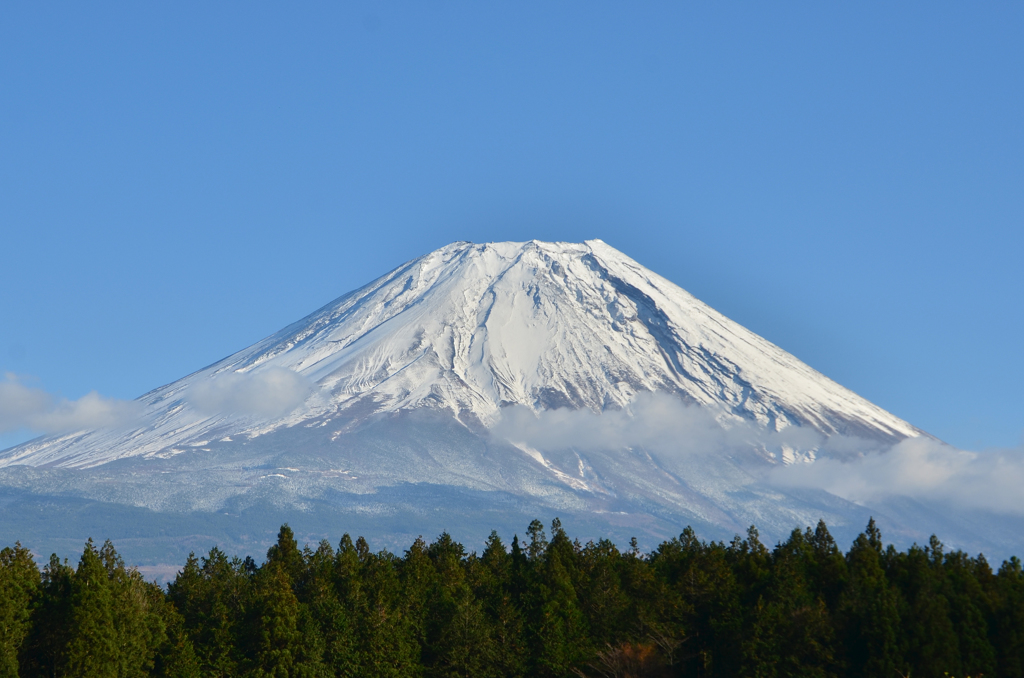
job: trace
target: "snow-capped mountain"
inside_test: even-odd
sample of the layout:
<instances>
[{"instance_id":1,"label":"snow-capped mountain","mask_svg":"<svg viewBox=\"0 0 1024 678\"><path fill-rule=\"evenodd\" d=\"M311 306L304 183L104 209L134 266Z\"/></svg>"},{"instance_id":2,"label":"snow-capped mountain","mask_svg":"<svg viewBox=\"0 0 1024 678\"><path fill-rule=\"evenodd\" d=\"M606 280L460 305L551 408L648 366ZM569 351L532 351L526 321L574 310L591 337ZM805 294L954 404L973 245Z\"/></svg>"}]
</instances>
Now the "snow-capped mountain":
<instances>
[{"instance_id":1,"label":"snow-capped mountain","mask_svg":"<svg viewBox=\"0 0 1024 678\"><path fill-rule=\"evenodd\" d=\"M37 439L0 453L0 534L28 525L55 526L54 540L67 539L65 520L79 521L83 536L127 532L132 539L171 539L177 548L200 535L272 534L279 518L323 536L327 528L406 537L448 531L476 539L495 527L512 533L534 517L558 515L597 536L668 538L690 524L709 537L727 538L755 523L769 539L823 518L842 533L861 529L872 513L908 542L955 523L961 543L991 543L978 536L981 523L953 515L935 524L936 508L909 504L885 510L852 503L814 487L781 485L771 475L832 454L841 460L925 434L844 388L601 241L580 243L455 243L415 259L241 352L137 399L139 417L120 429L82 431Z\"/></svg>"},{"instance_id":2,"label":"snow-capped mountain","mask_svg":"<svg viewBox=\"0 0 1024 678\"><path fill-rule=\"evenodd\" d=\"M711 408L721 420L746 419L775 432L793 426L808 427L827 435L838 433L893 440L921 434L917 429L825 377L781 349L714 311L680 288L597 239L583 243L455 243L425 255L344 296L276 334L213 365L139 398L145 411L138 425L124 430L84 432L32 441L0 456L0 465L89 467L132 456L163 456L225 438L257 436L314 421L320 426L379 413L424 408L450 413L466 426L489 427L506 406L521 405L536 411L560 407L598 411L626 408L638 392L672 392L686 402ZM225 377L236 379L235 389L291 388L306 397L278 417L237 407L202 407L214 383L230 386Z\"/></svg>"}]
</instances>

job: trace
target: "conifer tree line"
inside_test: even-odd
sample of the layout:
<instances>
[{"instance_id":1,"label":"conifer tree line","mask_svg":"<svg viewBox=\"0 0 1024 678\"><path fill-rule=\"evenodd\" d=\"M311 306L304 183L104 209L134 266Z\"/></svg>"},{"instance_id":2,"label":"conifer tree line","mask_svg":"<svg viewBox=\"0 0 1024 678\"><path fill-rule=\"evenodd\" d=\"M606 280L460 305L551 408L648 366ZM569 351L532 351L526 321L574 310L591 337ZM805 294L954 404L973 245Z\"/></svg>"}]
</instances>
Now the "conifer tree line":
<instances>
[{"instance_id":1,"label":"conifer tree line","mask_svg":"<svg viewBox=\"0 0 1024 678\"><path fill-rule=\"evenodd\" d=\"M945 551L937 539L901 552L885 546L873 520L844 555L822 522L815 529L797 530L771 550L760 542L756 528L728 543L699 541L691 529L645 554L633 543L623 552L607 539L585 544L570 539L556 518L548 535L538 520L508 547L493 532L481 553L471 553L445 533L430 544L418 538L403 555L371 551L363 538L300 548L286 524L263 564L228 556L215 547L204 558L192 555L166 591L126 566L112 545L88 542L76 567L53 556L41 571L21 544L0 551L0 677L258 676L465 677L686 676L696 678L781 678L789 676L871 678L1024 677L1024 573L1017 557L994 570L983 557Z\"/></svg>"}]
</instances>

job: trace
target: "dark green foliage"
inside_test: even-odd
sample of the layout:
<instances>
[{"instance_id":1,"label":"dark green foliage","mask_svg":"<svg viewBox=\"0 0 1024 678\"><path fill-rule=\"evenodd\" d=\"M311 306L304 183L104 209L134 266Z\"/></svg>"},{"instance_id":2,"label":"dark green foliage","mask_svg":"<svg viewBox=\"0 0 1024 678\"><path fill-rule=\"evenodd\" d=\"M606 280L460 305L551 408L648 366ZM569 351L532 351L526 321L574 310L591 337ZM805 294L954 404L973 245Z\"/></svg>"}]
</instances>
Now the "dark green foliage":
<instances>
[{"instance_id":1,"label":"dark green foliage","mask_svg":"<svg viewBox=\"0 0 1024 678\"><path fill-rule=\"evenodd\" d=\"M31 628L20 653L21 676L66 676L66 650L71 632L71 595L74 571L66 562L62 562L53 554L47 565L43 568L40 588L33 605L31 620Z\"/></svg>"},{"instance_id":2,"label":"dark green foliage","mask_svg":"<svg viewBox=\"0 0 1024 678\"><path fill-rule=\"evenodd\" d=\"M109 541L98 550L90 539L75 570L53 556L45 568L32 602L31 628L21 648L19 674L0 674L30 676L107 676L119 678L155 675L198 675L188 672L187 647L175 648L180 638L171 639L167 633L168 621L177 622L178 617L159 587L145 581L135 569L127 569Z\"/></svg>"},{"instance_id":3,"label":"dark green foliage","mask_svg":"<svg viewBox=\"0 0 1024 678\"><path fill-rule=\"evenodd\" d=\"M889 578L900 592L901 648L906 666L915 668L917 674L940 675L946 672L955 676L963 675L957 637L951 616L950 602L946 594L945 573L942 568L943 552L935 540L930 548L912 547L907 553L887 554Z\"/></svg>"},{"instance_id":4,"label":"dark green foliage","mask_svg":"<svg viewBox=\"0 0 1024 678\"><path fill-rule=\"evenodd\" d=\"M39 570L32 558L30 552L18 543L12 548L4 548L0 553L0 676L16 676L18 672L18 654L30 629L31 603L36 596L41 582Z\"/></svg>"},{"instance_id":5,"label":"dark green foliage","mask_svg":"<svg viewBox=\"0 0 1024 678\"><path fill-rule=\"evenodd\" d=\"M644 555L633 542L625 552L606 539L583 545L570 539L556 518L548 534L538 520L529 525L525 545L515 536L508 550L495 532L477 556L443 533L431 543L418 538L402 556L371 552L365 540L344 535L335 551L327 541L302 549L286 524L263 564L229 557L215 548L203 559L192 555L166 593L126 567L109 541L98 549L89 541L76 569L53 557L40 573L27 550L18 545L0 551L0 676L162 676L180 678L204 676L488 678L610 676L873 678L968 676L1024 678L1024 574L1020 560L1010 558L995 573L984 558L946 552L939 540L901 552L886 547L873 520L844 556L823 524L795 532L769 550L754 529L728 543L699 541L691 529Z\"/></svg>"},{"instance_id":6,"label":"dark green foliage","mask_svg":"<svg viewBox=\"0 0 1024 678\"><path fill-rule=\"evenodd\" d=\"M70 637L67 649L67 674L74 676L117 676L118 644L117 631L115 627L115 604L113 590L106 567L90 539L72 581L70 613Z\"/></svg>"},{"instance_id":7,"label":"dark green foliage","mask_svg":"<svg viewBox=\"0 0 1024 678\"><path fill-rule=\"evenodd\" d=\"M435 573L430 586L426 606L424 659L427 675L442 677L497 676L492 655L490 629L484 614L482 602L474 594L468 573L471 568L466 560L464 549L446 534L442 535L427 551Z\"/></svg>"},{"instance_id":8,"label":"dark green foliage","mask_svg":"<svg viewBox=\"0 0 1024 678\"><path fill-rule=\"evenodd\" d=\"M418 675L422 672L420 660L421 647L417 641L419 630L414 615L408 613L409 606L399 572L401 560L386 550L376 554L370 552L367 544L361 536L353 547L343 539L339 556L345 560L345 569L351 568L350 579L343 586L357 592L353 607L358 619L357 644L359 651L359 669L357 675L375 678L386 678Z\"/></svg>"},{"instance_id":9,"label":"dark green foliage","mask_svg":"<svg viewBox=\"0 0 1024 678\"><path fill-rule=\"evenodd\" d=\"M1020 560L1014 557L1004 563L994 578L987 578L982 583L989 597L992 613L991 639L996 653L998 670L997 675L1013 678L1021 678L1024 674L1024 574Z\"/></svg>"},{"instance_id":10,"label":"dark green foliage","mask_svg":"<svg viewBox=\"0 0 1024 678\"><path fill-rule=\"evenodd\" d=\"M297 587L299 600L306 612L308 632L312 635L315 627L317 641L322 649L323 670L329 675L346 677L358 675L357 647L351 609L346 606L336 585L336 568L335 553L328 542L322 541L315 552L308 552L305 557L307 565Z\"/></svg>"},{"instance_id":11,"label":"dark green foliage","mask_svg":"<svg viewBox=\"0 0 1024 678\"><path fill-rule=\"evenodd\" d=\"M839 598L838 613L841 624L840 632L845 640L847 667L852 678L882 678L907 670L899 646L900 625L899 594L891 587L884 570L880 543L861 533L847 555L847 584ZM873 521L869 526L869 534L873 525Z\"/></svg>"},{"instance_id":12,"label":"dark green foliage","mask_svg":"<svg viewBox=\"0 0 1024 678\"><path fill-rule=\"evenodd\" d=\"M229 560L223 552L215 548L201 560L191 555L176 579L168 587L168 599L181 616L185 637L191 645L201 673L205 676L232 676L237 674L243 656L239 642L242 632L239 627L244 611L244 603L251 582L238 558Z\"/></svg>"},{"instance_id":13,"label":"dark green foliage","mask_svg":"<svg viewBox=\"0 0 1024 678\"><path fill-rule=\"evenodd\" d=\"M744 660L743 674L757 677L792 676L827 676L836 674L835 635L832 620L821 590L815 586L816 561L818 553L813 544L813 535L794 530L789 540L776 548L772 555L772 562L763 591L754 606L743 654ZM761 563L762 557L758 551L757 562Z\"/></svg>"},{"instance_id":14,"label":"dark green foliage","mask_svg":"<svg viewBox=\"0 0 1024 678\"><path fill-rule=\"evenodd\" d=\"M521 596L513 585L514 556L507 551L496 532L492 532L480 559L472 558L468 564L467 578L476 599L481 602L488 630L490 670L491 675L513 678L525 674L527 650L524 634L524 621Z\"/></svg>"},{"instance_id":15,"label":"dark green foliage","mask_svg":"<svg viewBox=\"0 0 1024 678\"><path fill-rule=\"evenodd\" d=\"M581 576L577 566L578 554L556 518L552 527L552 540L532 562L536 569L536 586L529 637L535 650L533 676L558 676L571 675L572 669L580 665L591 655L587 621L580 607L576 589L580 584Z\"/></svg>"}]
</instances>

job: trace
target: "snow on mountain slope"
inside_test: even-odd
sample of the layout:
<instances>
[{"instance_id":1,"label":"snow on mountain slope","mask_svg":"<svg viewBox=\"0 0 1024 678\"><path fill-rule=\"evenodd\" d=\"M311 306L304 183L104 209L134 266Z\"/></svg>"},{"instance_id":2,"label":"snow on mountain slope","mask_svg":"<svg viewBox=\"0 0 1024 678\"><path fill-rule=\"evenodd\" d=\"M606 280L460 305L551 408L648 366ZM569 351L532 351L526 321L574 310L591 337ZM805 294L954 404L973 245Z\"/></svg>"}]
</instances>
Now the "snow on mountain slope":
<instances>
[{"instance_id":1,"label":"snow on mountain slope","mask_svg":"<svg viewBox=\"0 0 1024 678\"><path fill-rule=\"evenodd\" d=\"M599 240L582 243L454 243L408 263L258 343L185 378L141 396L144 418L129 429L81 432L31 441L0 454L0 464L85 468L133 456L166 457L233 437L251 438L295 426L330 426L337 433L372 414L423 408L450 413L468 427L489 427L497 421L504 405L523 405L536 411L564 407L598 411L625 408L639 392L663 391L712 410L723 421L744 419L776 432L791 426L809 427L825 435L842 434L893 441L922 432L823 376L789 354L708 307L683 290ZM236 398L221 398L219 410L198 396L219 390L299 394L280 411L270 413Z\"/></svg>"}]
</instances>

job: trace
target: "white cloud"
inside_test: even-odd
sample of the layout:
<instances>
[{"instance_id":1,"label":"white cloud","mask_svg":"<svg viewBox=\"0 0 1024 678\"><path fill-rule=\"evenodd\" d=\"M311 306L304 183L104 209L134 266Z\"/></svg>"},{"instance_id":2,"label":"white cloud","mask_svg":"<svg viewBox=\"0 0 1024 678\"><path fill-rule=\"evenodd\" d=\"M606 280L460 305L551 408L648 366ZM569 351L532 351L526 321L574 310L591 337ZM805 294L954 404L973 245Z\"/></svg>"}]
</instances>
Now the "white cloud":
<instances>
[{"instance_id":1,"label":"white cloud","mask_svg":"<svg viewBox=\"0 0 1024 678\"><path fill-rule=\"evenodd\" d=\"M28 429L40 433L61 433L79 430L116 427L130 424L138 416L140 407L137 402L106 398L93 391L77 400L69 400L55 397L42 389L25 385L18 377L7 373L0 385L0 432Z\"/></svg>"},{"instance_id":2,"label":"white cloud","mask_svg":"<svg viewBox=\"0 0 1024 678\"><path fill-rule=\"evenodd\" d=\"M546 410L536 414L526 407L516 406L506 408L490 433L500 438L542 450L571 448L610 450L628 447L643 447L664 455L705 454L732 450L739 447L762 446L770 450L777 450L784 446L800 449L810 449L820 444L822 438L814 431L792 427L779 432L770 432L742 420L728 420L727 426L720 423L709 409L685 404L677 398L663 393L641 393L636 396L627 410L616 410L597 413L585 409L579 410L562 409Z\"/></svg>"},{"instance_id":3,"label":"white cloud","mask_svg":"<svg viewBox=\"0 0 1024 678\"><path fill-rule=\"evenodd\" d=\"M849 455L842 459L823 456L812 464L802 464L776 469L772 474L772 480L781 486L819 488L846 499L862 504L895 496L946 502L966 508L981 509L1004 513L1024 514L1024 449L975 452L961 450L927 437L919 437L905 440L885 449Z\"/></svg>"},{"instance_id":4,"label":"white cloud","mask_svg":"<svg viewBox=\"0 0 1024 678\"><path fill-rule=\"evenodd\" d=\"M306 378L291 370L278 367L271 367L260 371L245 373L228 373L220 375L191 387L186 397L190 404L202 413L210 415L223 414L249 415L264 418L275 418L285 415L303 403L313 390L313 384Z\"/></svg>"},{"instance_id":5,"label":"white cloud","mask_svg":"<svg viewBox=\"0 0 1024 678\"><path fill-rule=\"evenodd\" d=\"M502 439L546 452L572 448L583 450L612 450L641 446L663 459L730 452L758 447L777 453L786 448L796 451L815 451L817 460L776 466L768 473L767 482L780 487L821 489L864 506L893 496L943 502L969 509L981 509L1003 513L1024 514L1024 449L975 452L961 450L927 437L910 438L893 445L853 437L833 436L826 438L809 429L791 427L777 433L748 422L725 419L724 427L707 408L688 406L666 394L640 394L626 410L595 413L588 410L557 409L535 413L524 407L507 407L490 433Z\"/></svg>"}]
</instances>

